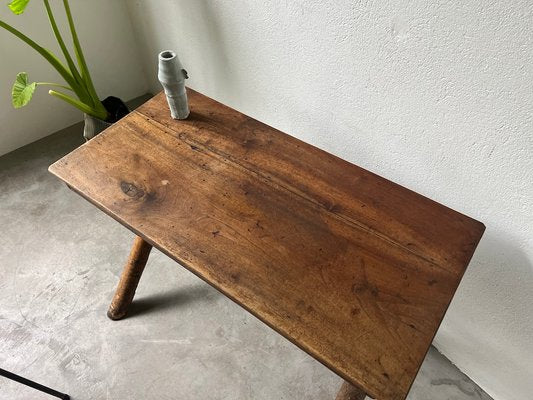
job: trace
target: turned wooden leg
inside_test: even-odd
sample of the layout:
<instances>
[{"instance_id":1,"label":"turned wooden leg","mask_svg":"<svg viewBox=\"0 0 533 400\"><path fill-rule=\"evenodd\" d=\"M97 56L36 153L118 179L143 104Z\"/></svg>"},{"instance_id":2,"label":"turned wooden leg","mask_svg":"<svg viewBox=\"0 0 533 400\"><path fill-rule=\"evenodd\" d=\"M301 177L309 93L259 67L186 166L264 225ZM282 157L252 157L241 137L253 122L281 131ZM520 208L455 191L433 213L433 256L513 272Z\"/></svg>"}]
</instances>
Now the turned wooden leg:
<instances>
[{"instance_id":1,"label":"turned wooden leg","mask_svg":"<svg viewBox=\"0 0 533 400\"><path fill-rule=\"evenodd\" d=\"M124 317L133 299L135 292L149 256L152 246L137 235L136 237L128 259L125 265L117 288L114 296L107 313L108 317L113 320L118 320Z\"/></svg>"},{"instance_id":2,"label":"turned wooden leg","mask_svg":"<svg viewBox=\"0 0 533 400\"><path fill-rule=\"evenodd\" d=\"M336 400L365 400L366 394L362 391L349 383L344 381L337 395Z\"/></svg>"}]
</instances>

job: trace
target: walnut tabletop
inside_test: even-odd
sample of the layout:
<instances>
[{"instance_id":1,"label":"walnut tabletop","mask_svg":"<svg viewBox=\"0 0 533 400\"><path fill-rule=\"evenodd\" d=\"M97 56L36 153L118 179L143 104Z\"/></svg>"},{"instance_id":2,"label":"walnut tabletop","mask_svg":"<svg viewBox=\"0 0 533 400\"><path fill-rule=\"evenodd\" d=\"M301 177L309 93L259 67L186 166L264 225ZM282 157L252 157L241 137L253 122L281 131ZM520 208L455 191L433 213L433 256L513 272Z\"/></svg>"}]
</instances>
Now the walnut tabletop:
<instances>
[{"instance_id":1,"label":"walnut tabletop","mask_svg":"<svg viewBox=\"0 0 533 400\"><path fill-rule=\"evenodd\" d=\"M180 121L171 119L164 94L159 94L101 134L52 165L50 171L65 182L68 186L145 240L216 288L346 380L378 400L400 400L405 398L484 230L483 224L392 182L277 130L189 89L190 118Z\"/></svg>"}]
</instances>

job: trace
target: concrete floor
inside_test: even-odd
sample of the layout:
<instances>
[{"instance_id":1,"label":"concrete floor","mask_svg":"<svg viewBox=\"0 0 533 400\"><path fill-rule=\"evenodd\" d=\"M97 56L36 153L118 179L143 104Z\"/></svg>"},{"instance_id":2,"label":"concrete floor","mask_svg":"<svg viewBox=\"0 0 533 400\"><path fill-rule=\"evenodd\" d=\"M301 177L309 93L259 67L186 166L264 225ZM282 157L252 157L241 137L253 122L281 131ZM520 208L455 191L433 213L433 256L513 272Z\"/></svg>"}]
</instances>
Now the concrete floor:
<instances>
[{"instance_id":1,"label":"concrete floor","mask_svg":"<svg viewBox=\"0 0 533 400\"><path fill-rule=\"evenodd\" d=\"M289 399L333 399L341 381L337 376L196 277L157 251L153 251L141 283L129 318L116 323L106 318L106 310L134 236L123 227L72 192L47 172L48 165L81 144L81 126L77 125L0 158L0 367L68 393L75 399L252 399L256 400ZM410 400L490 400L487 395L434 349L430 350L409 396ZM0 399L50 399L52 398L0 377Z\"/></svg>"}]
</instances>

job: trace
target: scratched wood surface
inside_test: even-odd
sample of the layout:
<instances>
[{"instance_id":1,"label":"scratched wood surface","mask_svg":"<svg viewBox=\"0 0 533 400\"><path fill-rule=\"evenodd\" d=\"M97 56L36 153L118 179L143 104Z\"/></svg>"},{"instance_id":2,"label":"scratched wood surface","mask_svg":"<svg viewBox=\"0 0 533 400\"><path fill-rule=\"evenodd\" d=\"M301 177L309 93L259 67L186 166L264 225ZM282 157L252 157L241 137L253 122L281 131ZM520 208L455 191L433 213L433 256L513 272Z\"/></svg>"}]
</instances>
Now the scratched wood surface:
<instances>
[{"instance_id":1,"label":"scratched wood surface","mask_svg":"<svg viewBox=\"0 0 533 400\"><path fill-rule=\"evenodd\" d=\"M49 170L91 202L222 292L345 379L379 400L400 400L405 398L484 229L483 224L420 195L242 114L189 89L191 115L187 121L175 121L170 118L165 98L161 93L97 137L52 165Z\"/></svg>"}]
</instances>

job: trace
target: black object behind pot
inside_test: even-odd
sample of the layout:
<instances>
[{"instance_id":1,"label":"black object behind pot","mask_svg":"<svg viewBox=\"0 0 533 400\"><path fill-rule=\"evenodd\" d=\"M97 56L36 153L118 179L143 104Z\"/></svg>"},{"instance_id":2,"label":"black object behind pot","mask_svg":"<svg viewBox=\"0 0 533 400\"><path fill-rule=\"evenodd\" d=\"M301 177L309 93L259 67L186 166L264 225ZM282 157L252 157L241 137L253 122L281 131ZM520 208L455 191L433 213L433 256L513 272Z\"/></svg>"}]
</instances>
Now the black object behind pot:
<instances>
[{"instance_id":1,"label":"black object behind pot","mask_svg":"<svg viewBox=\"0 0 533 400\"><path fill-rule=\"evenodd\" d=\"M113 96L109 96L102 101L102 103L109 114L109 116L105 122L115 123L123 117L127 115L130 111L123 101L119 98Z\"/></svg>"}]
</instances>

